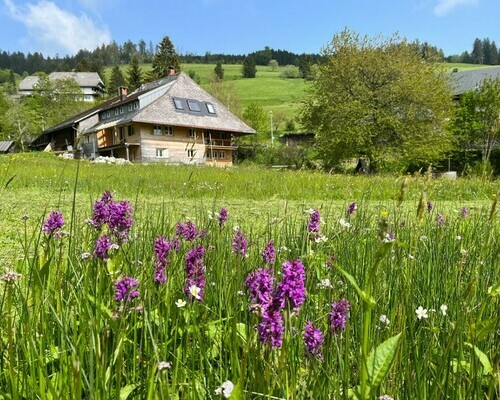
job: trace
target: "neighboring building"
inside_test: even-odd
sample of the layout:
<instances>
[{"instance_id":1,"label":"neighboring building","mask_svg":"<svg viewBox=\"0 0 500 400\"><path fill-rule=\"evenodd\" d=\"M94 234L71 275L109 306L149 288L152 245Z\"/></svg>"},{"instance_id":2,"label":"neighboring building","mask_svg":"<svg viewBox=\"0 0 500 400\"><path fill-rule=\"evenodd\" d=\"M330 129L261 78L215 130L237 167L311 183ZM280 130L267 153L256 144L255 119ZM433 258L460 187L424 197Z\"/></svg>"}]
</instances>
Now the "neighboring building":
<instances>
[{"instance_id":1,"label":"neighboring building","mask_svg":"<svg viewBox=\"0 0 500 400\"><path fill-rule=\"evenodd\" d=\"M233 139L239 136L254 134L257 132L237 118L223 105L199 86L185 73L172 74L160 80L143 85L129 94L125 88L120 88L120 95L45 131L32 143L32 147L41 149L49 145L53 150L80 149L84 158L95 158L99 156L111 156L137 162L181 163L231 165L236 148Z\"/></svg>"},{"instance_id":2,"label":"neighboring building","mask_svg":"<svg viewBox=\"0 0 500 400\"><path fill-rule=\"evenodd\" d=\"M313 142L315 138L315 134L311 132L288 132L290 133L283 134L279 136L279 141L283 143L286 146L292 147L295 146L314 143Z\"/></svg>"},{"instance_id":3,"label":"neighboring building","mask_svg":"<svg viewBox=\"0 0 500 400\"><path fill-rule=\"evenodd\" d=\"M64 79L74 79L79 86L82 92L84 101L94 101L104 93L104 84L98 73L94 72L53 72L47 76L52 81ZM18 93L25 96L32 95L35 90L36 92L36 86L39 81L40 76L29 76L21 80Z\"/></svg>"},{"instance_id":4,"label":"neighboring building","mask_svg":"<svg viewBox=\"0 0 500 400\"><path fill-rule=\"evenodd\" d=\"M489 79L494 80L500 78L500 67L490 67L486 68L481 68L470 70L459 71L457 67L449 75L450 81L453 91L453 100L458 101L463 93L470 91L477 90L482 86L483 81Z\"/></svg>"},{"instance_id":5,"label":"neighboring building","mask_svg":"<svg viewBox=\"0 0 500 400\"><path fill-rule=\"evenodd\" d=\"M14 141L0 141L0 154L12 153L16 150Z\"/></svg>"}]
</instances>

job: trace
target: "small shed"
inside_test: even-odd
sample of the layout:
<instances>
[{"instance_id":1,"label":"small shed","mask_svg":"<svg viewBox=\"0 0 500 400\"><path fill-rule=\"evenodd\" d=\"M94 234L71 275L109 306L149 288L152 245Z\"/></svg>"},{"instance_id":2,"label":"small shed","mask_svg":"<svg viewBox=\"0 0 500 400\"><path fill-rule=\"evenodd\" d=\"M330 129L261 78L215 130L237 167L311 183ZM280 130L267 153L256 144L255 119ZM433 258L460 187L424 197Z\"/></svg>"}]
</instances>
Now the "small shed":
<instances>
[{"instance_id":1,"label":"small shed","mask_svg":"<svg viewBox=\"0 0 500 400\"><path fill-rule=\"evenodd\" d=\"M0 154L4 154L11 153L15 152L15 142L13 141L0 141Z\"/></svg>"},{"instance_id":2,"label":"small shed","mask_svg":"<svg viewBox=\"0 0 500 400\"><path fill-rule=\"evenodd\" d=\"M290 146L292 147L302 145L307 145L313 142L315 138L315 133L309 132L290 132L279 136L279 140L286 146Z\"/></svg>"}]
</instances>

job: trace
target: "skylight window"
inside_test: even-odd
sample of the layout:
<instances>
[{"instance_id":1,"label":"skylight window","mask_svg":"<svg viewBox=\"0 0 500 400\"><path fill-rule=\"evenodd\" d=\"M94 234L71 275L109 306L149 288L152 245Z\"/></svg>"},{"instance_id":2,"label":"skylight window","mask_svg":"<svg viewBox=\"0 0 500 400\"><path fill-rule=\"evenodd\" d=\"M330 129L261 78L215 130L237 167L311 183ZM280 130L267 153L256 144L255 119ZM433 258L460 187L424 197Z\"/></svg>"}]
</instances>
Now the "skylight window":
<instances>
[{"instance_id":1,"label":"skylight window","mask_svg":"<svg viewBox=\"0 0 500 400\"><path fill-rule=\"evenodd\" d=\"M172 99L174 100L174 104L176 109L179 110L184 110L184 105L181 99L176 98Z\"/></svg>"},{"instance_id":2,"label":"skylight window","mask_svg":"<svg viewBox=\"0 0 500 400\"><path fill-rule=\"evenodd\" d=\"M188 108L189 106L190 111L199 112L201 112L200 103L194 100L187 100Z\"/></svg>"},{"instance_id":3,"label":"skylight window","mask_svg":"<svg viewBox=\"0 0 500 400\"><path fill-rule=\"evenodd\" d=\"M215 114L215 110L213 104L208 102L207 101L206 106L208 113L213 114Z\"/></svg>"}]
</instances>

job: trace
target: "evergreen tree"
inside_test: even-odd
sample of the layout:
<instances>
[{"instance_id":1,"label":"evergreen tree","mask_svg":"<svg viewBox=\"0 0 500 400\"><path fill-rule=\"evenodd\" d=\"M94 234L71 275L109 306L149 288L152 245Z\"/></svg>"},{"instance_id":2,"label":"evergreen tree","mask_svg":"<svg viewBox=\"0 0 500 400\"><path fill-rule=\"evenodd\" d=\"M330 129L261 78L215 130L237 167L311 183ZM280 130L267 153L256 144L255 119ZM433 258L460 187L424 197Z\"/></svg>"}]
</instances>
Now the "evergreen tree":
<instances>
[{"instance_id":1,"label":"evergreen tree","mask_svg":"<svg viewBox=\"0 0 500 400\"><path fill-rule=\"evenodd\" d=\"M176 52L173 44L168 36L165 36L162 40L157 47L157 51L153 58L151 76L152 80L160 79L168 75L168 69L173 68L177 73L181 69L178 55Z\"/></svg>"},{"instance_id":2,"label":"evergreen tree","mask_svg":"<svg viewBox=\"0 0 500 400\"><path fill-rule=\"evenodd\" d=\"M487 39L483 39L482 43L483 57L483 64L488 65L492 65L492 64L491 43L489 38L485 38Z\"/></svg>"},{"instance_id":3,"label":"evergreen tree","mask_svg":"<svg viewBox=\"0 0 500 400\"><path fill-rule=\"evenodd\" d=\"M255 62L252 57L248 56L244 59L244 60L242 68L242 73L244 78L255 78L256 74L256 66Z\"/></svg>"},{"instance_id":4,"label":"evergreen tree","mask_svg":"<svg viewBox=\"0 0 500 400\"><path fill-rule=\"evenodd\" d=\"M214 70L215 75L217 76L219 80L223 80L224 74L224 70L222 67L222 66L221 62L218 62L215 67Z\"/></svg>"},{"instance_id":5,"label":"evergreen tree","mask_svg":"<svg viewBox=\"0 0 500 400\"><path fill-rule=\"evenodd\" d=\"M137 54L132 57L131 63L129 65L127 72L127 81L129 89L133 90L141 86L143 80L142 75L142 70L139 63L139 57Z\"/></svg>"},{"instance_id":6,"label":"evergreen tree","mask_svg":"<svg viewBox=\"0 0 500 400\"><path fill-rule=\"evenodd\" d=\"M495 41L492 41L491 46L491 65L498 65L498 57L499 57L498 53L498 49L496 45Z\"/></svg>"},{"instance_id":7,"label":"evergreen tree","mask_svg":"<svg viewBox=\"0 0 500 400\"><path fill-rule=\"evenodd\" d=\"M471 53L471 57L474 63L477 64L482 64L483 62L483 42L478 38L476 38L473 45L473 49Z\"/></svg>"},{"instance_id":8,"label":"evergreen tree","mask_svg":"<svg viewBox=\"0 0 500 400\"><path fill-rule=\"evenodd\" d=\"M125 79L118 65L115 65L112 69L111 74L108 85L108 93L112 96L116 96L118 93L118 88L121 86L125 86Z\"/></svg>"}]
</instances>

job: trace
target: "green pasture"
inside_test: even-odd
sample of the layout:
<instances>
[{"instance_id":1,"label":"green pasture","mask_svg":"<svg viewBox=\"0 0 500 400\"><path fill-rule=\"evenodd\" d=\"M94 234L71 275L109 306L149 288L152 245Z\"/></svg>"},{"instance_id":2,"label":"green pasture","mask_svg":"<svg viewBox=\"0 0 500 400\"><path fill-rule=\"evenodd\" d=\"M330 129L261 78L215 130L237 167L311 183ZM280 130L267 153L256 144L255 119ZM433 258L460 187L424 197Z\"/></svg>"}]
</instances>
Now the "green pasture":
<instances>
[{"instance_id":1,"label":"green pasture","mask_svg":"<svg viewBox=\"0 0 500 400\"><path fill-rule=\"evenodd\" d=\"M253 166L220 169L209 167L153 165L105 165L64 159L45 154L19 154L0 158L0 399L235 399L350 399L494 399L500 397L500 345L498 341L500 294L500 252L499 181L471 179L447 180L426 175L400 176L380 175L368 176L338 175L304 171L271 170ZM285 277L285 264L292 262L304 264L306 297L294 310L289 299L280 310L283 330L280 345L272 348L256 328L264 323L264 314L258 312L246 280L261 267L269 268L278 286ZM111 225L95 226L94 204L107 189L113 192L115 202L128 201L133 210L133 224L126 240L115 242ZM197 301L186 288L189 256L203 245L204 296ZM160 236L171 242L177 234L180 245L169 253L165 263L168 280L160 285L154 279L159 264L154 245ZM311 354L303 333L308 322L322 331L321 356ZM127 276L137 280L137 296L125 302L117 298L117 283ZM345 329L332 326L334 305L343 299L350 303ZM62 212L65 224L52 233L43 232L44 222L55 209ZM96 257L96 241L105 235L112 238L114 245L105 258ZM236 231L245 234L248 245L245 257L234 252ZM277 258L267 265L261 256L264 248L272 239ZM190 221L200 234L184 239L177 227ZM310 219L314 209L322 216L315 232L311 231ZM218 222L220 209L227 208L228 222Z\"/></svg>"}]
</instances>

